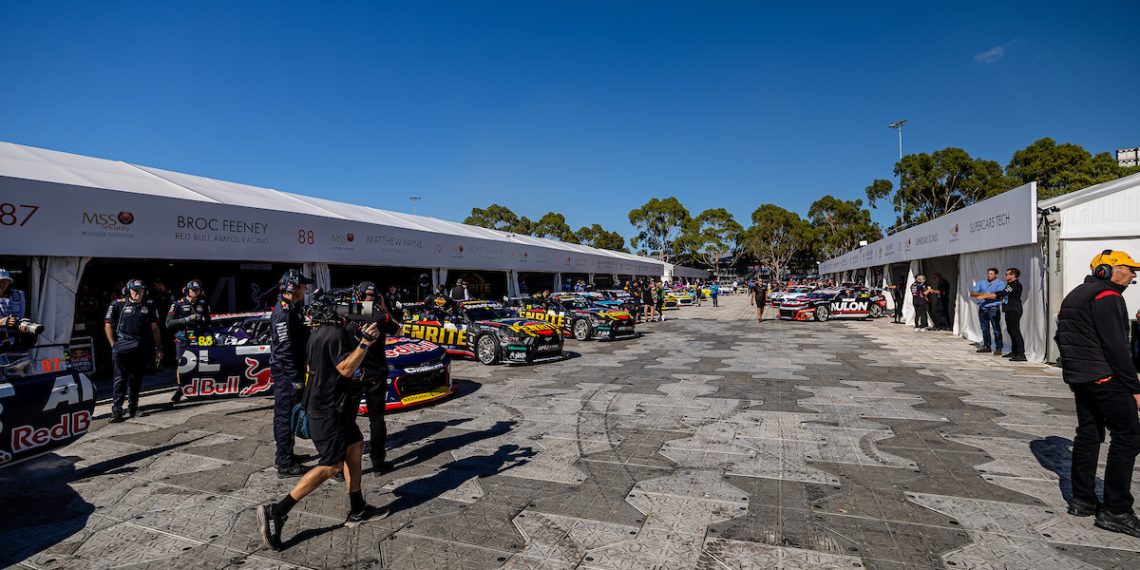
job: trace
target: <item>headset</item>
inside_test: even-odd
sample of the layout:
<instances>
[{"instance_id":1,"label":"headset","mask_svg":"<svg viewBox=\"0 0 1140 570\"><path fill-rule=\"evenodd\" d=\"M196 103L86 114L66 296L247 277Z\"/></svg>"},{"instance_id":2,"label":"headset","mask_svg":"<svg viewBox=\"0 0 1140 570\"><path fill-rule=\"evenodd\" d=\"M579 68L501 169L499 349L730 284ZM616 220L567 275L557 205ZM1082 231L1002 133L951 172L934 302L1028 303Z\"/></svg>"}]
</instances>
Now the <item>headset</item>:
<instances>
[{"instance_id":1,"label":"headset","mask_svg":"<svg viewBox=\"0 0 1140 570\"><path fill-rule=\"evenodd\" d=\"M145 296L146 288L142 281L138 279L130 279L126 284L121 290L121 294L123 298L128 298L128 291L133 288L139 288L143 289ZM138 287L132 287L136 285Z\"/></svg>"},{"instance_id":2,"label":"headset","mask_svg":"<svg viewBox=\"0 0 1140 570\"><path fill-rule=\"evenodd\" d=\"M200 291L202 288L200 281L196 279L186 282L186 285L182 288L181 293L183 297L187 297L189 289L197 289Z\"/></svg>"},{"instance_id":3,"label":"headset","mask_svg":"<svg viewBox=\"0 0 1140 570\"><path fill-rule=\"evenodd\" d=\"M1107 280L1111 278L1113 274L1113 266L1106 263L1101 262L1093 268L1092 273L1093 277L1100 280ZM1103 257L1112 254L1114 250L1106 249L1097 257L1097 261L1103 260Z\"/></svg>"}]
</instances>

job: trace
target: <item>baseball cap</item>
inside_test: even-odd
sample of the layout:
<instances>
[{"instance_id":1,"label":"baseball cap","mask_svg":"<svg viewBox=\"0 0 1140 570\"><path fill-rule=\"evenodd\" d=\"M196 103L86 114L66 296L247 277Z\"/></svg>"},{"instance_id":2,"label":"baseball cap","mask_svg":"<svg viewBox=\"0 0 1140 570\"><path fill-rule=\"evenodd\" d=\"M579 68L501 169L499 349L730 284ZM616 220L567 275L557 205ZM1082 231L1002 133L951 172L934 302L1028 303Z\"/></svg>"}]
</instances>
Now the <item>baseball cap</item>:
<instances>
[{"instance_id":1,"label":"baseball cap","mask_svg":"<svg viewBox=\"0 0 1140 570\"><path fill-rule=\"evenodd\" d=\"M142 289L146 289L146 285L142 281L138 279L132 279L126 284L126 289L131 290Z\"/></svg>"},{"instance_id":2,"label":"baseball cap","mask_svg":"<svg viewBox=\"0 0 1140 570\"><path fill-rule=\"evenodd\" d=\"M8 270L1 268L0 269L0 281L4 280L9 281L13 281Z\"/></svg>"},{"instance_id":3,"label":"baseball cap","mask_svg":"<svg viewBox=\"0 0 1140 570\"><path fill-rule=\"evenodd\" d=\"M197 280L191 280L185 285L185 289L192 290L201 290L201 283Z\"/></svg>"},{"instance_id":4,"label":"baseball cap","mask_svg":"<svg viewBox=\"0 0 1140 570\"><path fill-rule=\"evenodd\" d=\"M1121 251L1106 250L1094 257L1090 263L1090 269L1094 269L1099 265L1105 264L1111 266L1127 266L1136 269L1140 269L1140 263L1136 262L1128 253Z\"/></svg>"}]
</instances>

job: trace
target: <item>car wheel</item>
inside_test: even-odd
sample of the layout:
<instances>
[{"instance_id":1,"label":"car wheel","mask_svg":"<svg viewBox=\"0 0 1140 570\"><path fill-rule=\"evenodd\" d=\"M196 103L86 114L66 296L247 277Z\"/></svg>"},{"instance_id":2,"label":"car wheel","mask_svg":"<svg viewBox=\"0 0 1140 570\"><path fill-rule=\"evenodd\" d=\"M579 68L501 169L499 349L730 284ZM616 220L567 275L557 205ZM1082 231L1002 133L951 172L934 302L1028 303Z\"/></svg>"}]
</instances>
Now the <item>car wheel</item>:
<instances>
[{"instance_id":1,"label":"car wheel","mask_svg":"<svg viewBox=\"0 0 1140 570\"><path fill-rule=\"evenodd\" d=\"M830 317L830 311L828 307L824 306L821 306L816 309L815 313L815 317L817 321L824 322L828 321Z\"/></svg>"},{"instance_id":2,"label":"car wheel","mask_svg":"<svg viewBox=\"0 0 1140 570\"><path fill-rule=\"evenodd\" d=\"M872 304L870 310L870 317L875 319L879 318L883 316L883 310L881 306L877 304Z\"/></svg>"},{"instance_id":3,"label":"car wheel","mask_svg":"<svg viewBox=\"0 0 1140 570\"><path fill-rule=\"evenodd\" d=\"M576 340L583 341L589 340L591 336L591 330L590 323L584 319L580 319L573 322L572 331Z\"/></svg>"},{"instance_id":4,"label":"car wheel","mask_svg":"<svg viewBox=\"0 0 1140 570\"><path fill-rule=\"evenodd\" d=\"M499 346L497 341L493 336L488 334L478 338L476 349L477 357L480 362L485 365L491 365L496 364L499 360Z\"/></svg>"}]
</instances>

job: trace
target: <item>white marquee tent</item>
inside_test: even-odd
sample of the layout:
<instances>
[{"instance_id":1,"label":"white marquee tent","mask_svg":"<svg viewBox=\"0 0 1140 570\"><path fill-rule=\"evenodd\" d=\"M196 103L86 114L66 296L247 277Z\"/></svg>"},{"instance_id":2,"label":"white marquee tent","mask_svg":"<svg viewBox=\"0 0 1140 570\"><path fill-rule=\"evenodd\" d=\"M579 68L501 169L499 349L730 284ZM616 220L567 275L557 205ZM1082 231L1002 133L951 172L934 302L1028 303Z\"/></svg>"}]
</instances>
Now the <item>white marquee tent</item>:
<instances>
[{"instance_id":1,"label":"white marquee tent","mask_svg":"<svg viewBox=\"0 0 1140 570\"><path fill-rule=\"evenodd\" d=\"M67 342L73 315L74 293L89 258L264 261L304 264L326 288L330 264L430 268L435 282L445 282L448 269L506 271L509 294L518 294L518 272L594 274L664 277L665 263L634 255L476 227L430 217L411 215L131 164L0 142L0 254L32 257L31 297L35 316L56 332L53 342ZM707 277L706 271L677 267L674 276Z\"/></svg>"}]
</instances>

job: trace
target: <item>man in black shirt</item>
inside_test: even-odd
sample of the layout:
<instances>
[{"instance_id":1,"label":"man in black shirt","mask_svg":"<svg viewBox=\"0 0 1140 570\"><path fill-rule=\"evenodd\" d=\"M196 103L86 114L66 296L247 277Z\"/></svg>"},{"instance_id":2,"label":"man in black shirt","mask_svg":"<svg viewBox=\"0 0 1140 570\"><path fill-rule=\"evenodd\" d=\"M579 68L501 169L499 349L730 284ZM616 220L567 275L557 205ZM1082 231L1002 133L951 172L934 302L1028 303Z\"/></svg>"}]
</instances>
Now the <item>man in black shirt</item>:
<instances>
[{"instance_id":1,"label":"man in black shirt","mask_svg":"<svg viewBox=\"0 0 1140 570\"><path fill-rule=\"evenodd\" d=\"M307 472L286 496L277 502L258 506L257 513L263 543L273 550L282 550L281 531L290 510L302 499L338 473L343 473L350 500L350 508L344 525L352 529L372 515L372 509L364 500L361 489L361 469L364 437L356 423L356 413L364 387L361 368L371 345L377 340L378 324L371 322L361 329L359 340L354 339L342 323L321 325L310 338L307 347L309 383L306 387L305 406L309 419L310 435L319 455L318 464ZM383 345L374 348L383 356Z\"/></svg>"},{"instance_id":2,"label":"man in black shirt","mask_svg":"<svg viewBox=\"0 0 1140 570\"><path fill-rule=\"evenodd\" d=\"M112 348L114 375L111 423L123 422L123 405L126 400L128 415L132 418L137 415L138 401L144 374L149 363L161 360L162 353L157 311L151 302L144 298L146 288L141 280L131 279L124 290L124 297L113 301L108 308L105 318L104 332Z\"/></svg>"},{"instance_id":3,"label":"man in black shirt","mask_svg":"<svg viewBox=\"0 0 1140 570\"><path fill-rule=\"evenodd\" d=\"M927 297L930 287L926 284L925 275L918 275L915 282L910 286L910 292L915 313L915 325L916 330L925 330L929 327L927 311Z\"/></svg>"},{"instance_id":4,"label":"man in black shirt","mask_svg":"<svg viewBox=\"0 0 1140 570\"><path fill-rule=\"evenodd\" d=\"M168 331L174 333L175 349L174 357L176 364L180 362L182 353L189 348L191 338L196 336L200 328L209 327L211 320L211 312L210 307L203 294L200 281L191 279L182 290L183 298L172 303L168 310L166 318L166 327ZM181 373L176 371L176 389L171 399L171 403L178 403L183 396Z\"/></svg>"},{"instance_id":5,"label":"man in black shirt","mask_svg":"<svg viewBox=\"0 0 1140 570\"><path fill-rule=\"evenodd\" d=\"M1011 340L1011 352L1006 357L1012 361L1023 362L1027 360L1024 351L1024 340L1020 326L1020 321L1023 313L1022 298L1022 285L1019 281L1020 269L1010 267L1005 273L1006 287L1002 290L994 293L978 295L978 299L997 299L1002 301L1002 310L1005 315L1006 323L1006 328Z\"/></svg>"},{"instance_id":6,"label":"man in black shirt","mask_svg":"<svg viewBox=\"0 0 1140 570\"><path fill-rule=\"evenodd\" d=\"M273 383L274 401L273 427L276 446L275 461L279 478L299 476L304 470L294 453L294 441L290 421L292 411L295 401L296 385L303 384L306 359L305 347L307 342L308 332L304 324L301 305L308 286L314 281L294 268L284 274L279 283L280 298L274 307L270 319L270 372Z\"/></svg>"},{"instance_id":7,"label":"man in black shirt","mask_svg":"<svg viewBox=\"0 0 1140 570\"><path fill-rule=\"evenodd\" d=\"M1078 424L1073 442L1071 471L1072 493L1068 514L1076 516L1096 516L1095 526L1140 538L1140 521L1132 511L1131 480L1137 454L1140 450L1140 422L1136 413L1140 402L1140 384L1129 353L1127 336L1128 316L1122 293L1134 281L1139 264L1125 252L1105 250L1091 261L1092 275L1065 297L1058 312L1056 341L1060 350L1060 362L1064 380L1074 392ZM1100 447L1105 440L1106 427L1111 436L1103 484L1103 505L1097 503L1096 476Z\"/></svg>"},{"instance_id":8,"label":"man in black shirt","mask_svg":"<svg viewBox=\"0 0 1140 570\"><path fill-rule=\"evenodd\" d=\"M755 304L758 322L762 323L764 307L766 303L766 287L761 278L749 283L750 299L750 304Z\"/></svg>"},{"instance_id":9,"label":"man in black shirt","mask_svg":"<svg viewBox=\"0 0 1140 570\"><path fill-rule=\"evenodd\" d=\"M373 468L372 472L374 476L381 476L391 471L391 466L385 461L386 453L386 429L385 418L387 394L388 367L384 350L386 335L394 335L400 330L400 323L388 311L383 298L378 298L375 294L375 286L369 282L364 282L356 287L356 294L366 307L371 302L371 310L368 322L376 324L375 341L379 348L367 352L361 366L362 380L366 389L364 396L368 411L370 434L370 457ZM349 325L349 331L360 337L358 322Z\"/></svg>"}]
</instances>

